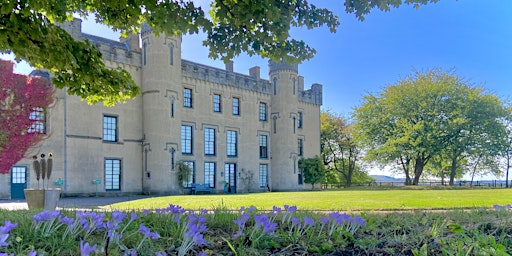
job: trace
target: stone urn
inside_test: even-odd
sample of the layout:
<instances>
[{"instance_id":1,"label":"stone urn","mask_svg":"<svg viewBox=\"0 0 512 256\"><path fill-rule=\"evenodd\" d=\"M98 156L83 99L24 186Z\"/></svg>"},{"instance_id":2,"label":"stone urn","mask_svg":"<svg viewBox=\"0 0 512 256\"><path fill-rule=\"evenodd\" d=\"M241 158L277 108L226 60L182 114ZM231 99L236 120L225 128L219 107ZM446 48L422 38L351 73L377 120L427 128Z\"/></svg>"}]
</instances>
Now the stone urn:
<instances>
[{"instance_id":1,"label":"stone urn","mask_svg":"<svg viewBox=\"0 0 512 256\"><path fill-rule=\"evenodd\" d=\"M36 176L38 187L37 189L25 189L24 191L29 210L36 209L55 210L60 197L61 192L61 188L49 188L50 180L51 175L52 171L53 162L52 157L52 153L48 153L48 159L45 158L45 154L41 154L38 160L38 156L34 156L33 166ZM42 180L42 188L40 188L40 180Z\"/></svg>"}]
</instances>

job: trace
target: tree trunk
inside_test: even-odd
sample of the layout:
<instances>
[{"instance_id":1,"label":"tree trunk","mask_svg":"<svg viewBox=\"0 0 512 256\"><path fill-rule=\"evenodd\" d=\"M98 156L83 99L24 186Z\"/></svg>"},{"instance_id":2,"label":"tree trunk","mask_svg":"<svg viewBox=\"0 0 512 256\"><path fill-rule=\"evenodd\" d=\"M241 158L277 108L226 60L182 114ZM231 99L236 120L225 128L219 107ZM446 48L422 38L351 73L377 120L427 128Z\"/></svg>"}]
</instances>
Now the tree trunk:
<instances>
[{"instance_id":1,"label":"tree trunk","mask_svg":"<svg viewBox=\"0 0 512 256\"><path fill-rule=\"evenodd\" d=\"M452 163L451 167L450 178L449 185L452 186L454 185L454 180L456 175L457 163L457 157L455 151L452 156Z\"/></svg>"},{"instance_id":2,"label":"tree trunk","mask_svg":"<svg viewBox=\"0 0 512 256\"><path fill-rule=\"evenodd\" d=\"M405 185L411 185L411 179L409 173L409 166L410 160L408 159L407 158L405 164L402 158L400 158L400 163L404 171L405 175Z\"/></svg>"},{"instance_id":3,"label":"tree trunk","mask_svg":"<svg viewBox=\"0 0 512 256\"><path fill-rule=\"evenodd\" d=\"M476 173L477 167L480 161L480 157L481 159L480 155L477 159L477 160L474 166L471 178L470 185L471 186L473 185L474 177Z\"/></svg>"},{"instance_id":4,"label":"tree trunk","mask_svg":"<svg viewBox=\"0 0 512 256\"><path fill-rule=\"evenodd\" d=\"M417 185L419 184L419 180L421 176L425 163L424 159L420 157L416 158L414 170L414 179L412 185Z\"/></svg>"}]
</instances>

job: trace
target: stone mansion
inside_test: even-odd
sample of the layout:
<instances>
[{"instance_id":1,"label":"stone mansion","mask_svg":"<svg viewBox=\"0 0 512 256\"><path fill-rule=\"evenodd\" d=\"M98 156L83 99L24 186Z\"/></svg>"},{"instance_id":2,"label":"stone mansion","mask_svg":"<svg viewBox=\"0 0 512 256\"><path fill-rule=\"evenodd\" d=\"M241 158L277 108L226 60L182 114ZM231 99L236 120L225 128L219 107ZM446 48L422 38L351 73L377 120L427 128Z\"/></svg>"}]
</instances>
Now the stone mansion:
<instances>
[{"instance_id":1,"label":"stone mansion","mask_svg":"<svg viewBox=\"0 0 512 256\"><path fill-rule=\"evenodd\" d=\"M313 84L310 89L304 90L304 78L298 74L298 66L284 63L269 62L268 80L260 78L260 67L251 68L248 75L233 72L233 62L226 64L226 70L207 66L181 58L181 38L163 35L155 36L147 25L142 28L140 35L132 35L117 41L81 33L81 20L77 19L62 26L77 40L90 40L102 53L105 64L109 67L121 67L128 71L141 89L140 95L124 104L108 107L99 104L91 106L77 97L68 95L65 90L56 90L56 103L44 112L42 128L49 137L26 155L53 152L53 173L50 187L60 187L64 195L92 195L98 193L102 195L142 194L178 194L193 184L207 184L214 193L242 193L264 191L294 191L306 189L298 162L300 158L320 155L320 107L322 103L322 84ZM21 190L25 187L38 188L31 164L31 156L12 166L10 174L0 175L0 198L22 198ZM175 166L180 161L193 169L193 174L185 184L178 185Z\"/></svg>"}]
</instances>

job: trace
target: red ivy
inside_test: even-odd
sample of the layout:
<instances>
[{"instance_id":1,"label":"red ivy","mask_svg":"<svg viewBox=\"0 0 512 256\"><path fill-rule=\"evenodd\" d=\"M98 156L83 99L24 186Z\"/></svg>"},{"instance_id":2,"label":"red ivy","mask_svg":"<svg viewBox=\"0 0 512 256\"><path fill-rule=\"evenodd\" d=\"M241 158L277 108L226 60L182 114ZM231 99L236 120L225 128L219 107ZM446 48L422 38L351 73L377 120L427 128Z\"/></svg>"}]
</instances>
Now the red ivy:
<instances>
[{"instance_id":1,"label":"red ivy","mask_svg":"<svg viewBox=\"0 0 512 256\"><path fill-rule=\"evenodd\" d=\"M38 77L27 77L27 76L13 73L13 62L0 60L0 174L8 173L13 165L25 157L25 153L32 147L41 141L47 135L35 132L28 132L37 120L31 120L29 117L36 107L46 109L53 101L53 89L49 82L46 78Z\"/></svg>"}]
</instances>

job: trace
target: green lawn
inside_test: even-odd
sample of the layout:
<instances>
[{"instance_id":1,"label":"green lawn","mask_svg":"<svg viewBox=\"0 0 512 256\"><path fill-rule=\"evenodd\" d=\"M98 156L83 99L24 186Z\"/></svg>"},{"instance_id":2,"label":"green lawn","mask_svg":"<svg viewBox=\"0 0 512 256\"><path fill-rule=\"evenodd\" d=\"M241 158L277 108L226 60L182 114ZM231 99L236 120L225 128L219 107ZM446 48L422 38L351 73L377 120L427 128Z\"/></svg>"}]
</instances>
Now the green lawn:
<instances>
[{"instance_id":1,"label":"green lawn","mask_svg":"<svg viewBox=\"0 0 512 256\"><path fill-rule=\"evenodd\" d=\"M490 208L495 204L503 205L512 203L512 189L449 189L445 190L435 189L394 189L392 190L352 190L297 192L284 192L237 194L197 195L173 196L164 196L119 203L108 206L117 209L147 209L164 208L171 204L179 205L187 209L211 209L225 207L229 209L237 209L241 206L249 206L253 205L262 210L269 209L273 206L296 205L301 210L351 211L362 210L394 210L427 209L474 208Z\"/></svg>"}]
</instances>

